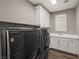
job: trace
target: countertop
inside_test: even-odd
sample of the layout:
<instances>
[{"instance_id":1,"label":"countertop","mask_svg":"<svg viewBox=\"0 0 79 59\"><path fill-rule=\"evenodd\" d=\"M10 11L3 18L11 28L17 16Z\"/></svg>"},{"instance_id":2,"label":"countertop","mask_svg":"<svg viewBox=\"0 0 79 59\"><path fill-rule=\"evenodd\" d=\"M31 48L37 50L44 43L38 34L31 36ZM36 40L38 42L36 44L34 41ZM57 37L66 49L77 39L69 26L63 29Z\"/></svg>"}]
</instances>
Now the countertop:
<instances>
[{"instance_id":1,"label":"countertop","mask_svg":"<svg viewBox=\"0 0 79 59\"><path fill-rule=\"evenodd\" d=\"M75 39L79 39L79 35L75 34L64 34L54 33L50 33L50 37L58 37L69 38Z\"/></svg>"}]
</instances>

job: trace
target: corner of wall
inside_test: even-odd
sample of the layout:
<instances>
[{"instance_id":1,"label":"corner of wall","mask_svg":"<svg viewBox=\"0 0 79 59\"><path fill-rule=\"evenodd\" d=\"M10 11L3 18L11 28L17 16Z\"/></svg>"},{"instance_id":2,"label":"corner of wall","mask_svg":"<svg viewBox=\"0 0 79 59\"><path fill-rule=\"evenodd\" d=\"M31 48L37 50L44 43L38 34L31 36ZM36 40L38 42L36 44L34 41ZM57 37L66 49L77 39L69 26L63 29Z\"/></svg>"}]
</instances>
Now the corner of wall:
<instances>
[{"instance_id":1,"label":"corner of wall","mask_svg":"<svg viewBox=\"0 0 79 59\"><path fill-rule=\"evenodd\" d=\"M79 34L79 1L76 8L76 22L77 30L77 34Z\"/></svg>"}]
</instances>

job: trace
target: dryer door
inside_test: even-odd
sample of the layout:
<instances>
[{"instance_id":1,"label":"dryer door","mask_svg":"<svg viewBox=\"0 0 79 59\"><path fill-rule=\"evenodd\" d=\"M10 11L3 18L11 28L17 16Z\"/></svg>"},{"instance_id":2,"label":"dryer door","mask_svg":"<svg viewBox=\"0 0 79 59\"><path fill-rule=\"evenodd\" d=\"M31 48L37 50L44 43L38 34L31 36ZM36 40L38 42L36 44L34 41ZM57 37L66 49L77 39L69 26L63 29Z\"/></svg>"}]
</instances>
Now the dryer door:
<instances>
[{"instance_id":1,"label":"dryer door","mask_svg":"<svg viewBox=\"0 0 79 59\"><path fill-rule=\"evenodd\" d=\"M8 51L8 59L24 59L24 32L22 31L7 31L7 36L8 38L7 39L8 43L7 41L8 45L7 44Z\"/></svg>"},{"instance_id":2,"label":"dryer door","mask_svg":"<svg viewBox=\"0 0 79 59\"><path fill-rule=\"evenodd\" d=\"M22 30L11 30L7 31L7 47L8 51L7 49L8 53L7 52L8 56L8 59L32 59L33 56L35 52L38 47L38 44L37 35L36 31L32 30L24 30L26 31Z\"/></svg>"}]
</instances>

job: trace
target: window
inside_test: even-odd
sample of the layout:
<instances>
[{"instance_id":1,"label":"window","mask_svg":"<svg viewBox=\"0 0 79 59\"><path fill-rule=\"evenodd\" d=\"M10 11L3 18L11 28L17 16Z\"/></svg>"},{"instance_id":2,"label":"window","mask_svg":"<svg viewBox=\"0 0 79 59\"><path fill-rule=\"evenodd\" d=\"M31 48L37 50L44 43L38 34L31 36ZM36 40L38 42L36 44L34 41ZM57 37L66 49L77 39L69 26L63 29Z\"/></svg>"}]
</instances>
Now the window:
<instances>
[{"instance_id":1,"label":"window","mask_svg":"<svg viewBox=\"0 0 79 59\"><path fill-rule=\"evenodd\" d=\"M66 31L66 19L67 15L66 14L62 14L60 15L56 15L55 18L55 31Z\"/></svg>"}]
</instances>

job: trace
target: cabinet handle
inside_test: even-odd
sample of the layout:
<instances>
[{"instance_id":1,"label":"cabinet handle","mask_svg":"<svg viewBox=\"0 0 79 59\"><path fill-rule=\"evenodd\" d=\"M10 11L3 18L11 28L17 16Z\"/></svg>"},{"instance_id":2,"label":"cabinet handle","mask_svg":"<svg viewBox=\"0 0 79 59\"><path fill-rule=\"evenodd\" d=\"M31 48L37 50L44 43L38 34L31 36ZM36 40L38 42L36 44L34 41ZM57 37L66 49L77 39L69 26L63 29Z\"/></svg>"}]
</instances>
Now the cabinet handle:
<instances>
[{"instance_id":1,"label":"cabinet handle","mask_svg":"<svg viewBox=\"0 0 79 59\"><path fill-rule=\"evenodd\" d=\"M58 39L58 47L60 45L60 41Z\"/></svg>"},{"instance_id":2,"label":"cabinet handle","mask_svg":"<svg viewBox=\"0 0 79 59\"><path fill-rule=\"evenodd\" d=\"M67 47L68 49L69 46L69 41Z\"/></svg>"},{"instance_id":3,"label":"cabinet handle","mask_svg":"<svg viewBox=\"0 0 79 59\"><path fill-rule=\"evenodd\" d=\"M45 23L44 26L45 28Z\"/></svg>"}]
</instances>

